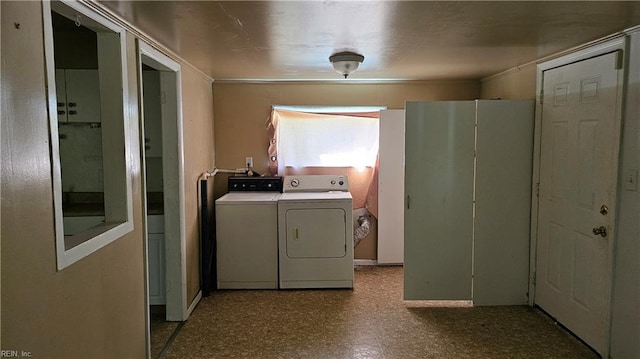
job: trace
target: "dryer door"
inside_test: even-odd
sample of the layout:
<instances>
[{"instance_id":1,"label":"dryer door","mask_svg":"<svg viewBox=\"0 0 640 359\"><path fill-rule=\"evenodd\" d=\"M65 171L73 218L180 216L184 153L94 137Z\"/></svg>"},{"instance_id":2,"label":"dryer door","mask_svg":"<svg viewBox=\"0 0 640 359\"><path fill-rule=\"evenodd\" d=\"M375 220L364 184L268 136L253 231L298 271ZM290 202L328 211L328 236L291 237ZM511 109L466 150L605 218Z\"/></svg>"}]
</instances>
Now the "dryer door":
<instances>
[{"instance_id":1,"label":"dryer door","mask_svg":"<svg viewBox=\"0 0 640 359\"><path fill-rule=\"evenodd\" d=\"M346 247L347 243L345 234L346 218L346 214L344 210L340 208L316 208L312 209L289 209L286 213L286 253L288 258L340 258L346 256Z\"/></svg>"}]
</instances>

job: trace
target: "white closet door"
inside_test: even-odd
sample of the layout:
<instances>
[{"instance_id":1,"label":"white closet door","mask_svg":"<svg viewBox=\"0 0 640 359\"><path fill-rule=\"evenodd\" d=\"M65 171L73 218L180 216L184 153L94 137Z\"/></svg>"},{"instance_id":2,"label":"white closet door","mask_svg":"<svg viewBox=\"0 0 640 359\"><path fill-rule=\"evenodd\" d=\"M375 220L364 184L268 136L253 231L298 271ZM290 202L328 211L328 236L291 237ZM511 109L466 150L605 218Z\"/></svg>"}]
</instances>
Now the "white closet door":
<instances>
[{"instance_id":1,"label":"white closet door","mask_svg":"<svg viewBox=\"0 0 640 359\"><path fill-rule=\"evenodd\" d=\"M408 102L406 107L405 156L405 217L404 300L471 300L472 246L472 217L475 101L458 101L453 102Z\"/></svg>"},{"instance_id":2,"label":"white closet door","mask_svg":"<svg viewBox=\"0 0 640 359\"><path fill-rule=\"evenodd\" d=\"M474 252L473 299L475 305L521 305L528 303L529 245L533 140L533 118L534 100L512 101L490 101L478 101L476 158Z\"/></svg>"},{"instance_id":3,"label":"white closet door","mask_svg":"<svg viewBox=\"0 0 640 359\"><path fill-rule=\"evenodd\" d=\"M380 111L378 187L378 245L377 260L378 264L402 264L404 259L404 190L405 110L384 110Z\"/></svg>"}]
</instances>

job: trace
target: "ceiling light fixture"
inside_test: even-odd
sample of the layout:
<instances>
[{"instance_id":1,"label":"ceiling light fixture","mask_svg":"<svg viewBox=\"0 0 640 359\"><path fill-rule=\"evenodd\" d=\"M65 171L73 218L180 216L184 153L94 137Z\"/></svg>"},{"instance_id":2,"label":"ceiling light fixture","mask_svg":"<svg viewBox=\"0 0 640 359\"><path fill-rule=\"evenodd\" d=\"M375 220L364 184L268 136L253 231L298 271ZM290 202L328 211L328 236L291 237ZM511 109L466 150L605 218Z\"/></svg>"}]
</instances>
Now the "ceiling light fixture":
<instances>
[{"instance_id":1,"label":"ceiling light fixture","mask_svg":"<svg viewBox=\"0 0 640 359\"><path fill-rule=\"evenodd\" d=\"M353 52L347 51L336 53L329 57L329 60L332 64L335 70L343 75L345 79L353 72L356 71L359 66L364 60L364 56Z\"/></svg>"}]
</instances>

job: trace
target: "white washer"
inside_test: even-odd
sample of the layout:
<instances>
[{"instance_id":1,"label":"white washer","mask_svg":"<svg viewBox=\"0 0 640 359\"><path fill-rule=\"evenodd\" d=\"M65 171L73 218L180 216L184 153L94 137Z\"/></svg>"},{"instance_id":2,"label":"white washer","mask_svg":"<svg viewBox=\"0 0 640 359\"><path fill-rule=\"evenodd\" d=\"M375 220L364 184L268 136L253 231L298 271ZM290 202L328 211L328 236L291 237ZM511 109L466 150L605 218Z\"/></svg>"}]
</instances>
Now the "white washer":
<instances>
[{"instance_id":1,"label":"white washer","mask_svg":"<svg viewBox=\"0 0 640 359\"><path fill-rule=\"evenodd\" d=\"M353 288L353 277L354 273L353 258L352 198L348 190L347 176L327 175L284 176L283 193L278 202L279 282L281 289L294 288Z\"/></svg>"},{"instance_id":2,"label":"white washer","mask_svg":"<svg viewBox=\"0 0 640 359\"><path fill-rule=\"evenodd\" d=\"M218 289L278 289L278 253L277 204L280 196L281 178L250 178L230 179L229 190L240 190L240 192L229 192L215 201L216 214L216 254L217 284ZM253 192L273 187L279 187L273 192Z\"/></svg>"}]
</instances>

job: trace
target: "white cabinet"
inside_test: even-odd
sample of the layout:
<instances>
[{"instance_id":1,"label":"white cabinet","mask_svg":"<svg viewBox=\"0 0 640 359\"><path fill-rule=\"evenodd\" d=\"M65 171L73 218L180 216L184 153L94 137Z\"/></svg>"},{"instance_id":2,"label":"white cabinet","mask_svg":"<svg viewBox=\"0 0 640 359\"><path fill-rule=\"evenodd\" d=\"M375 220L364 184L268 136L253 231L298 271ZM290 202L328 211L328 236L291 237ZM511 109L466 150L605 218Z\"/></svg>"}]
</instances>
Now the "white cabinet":
<instances>
[{"instance_id":1,"label":"white cabinet","mask_svg":"<svg viewBox=\"0 0 640 359\"><path fill-rule=\"evenodd\" d=\"M408 102L406 109L405 152L405 249L404 296L406 300L472 300L475 305L527 304L528 282L533 133L533 101L459 101L455 102Z\"/></svg>"},{"instance_id":2,"label":"white cabinet","mask_svg":"<svg viewBox=\"0 0 640 359\"><path fill-rule=\"evenodd\" d=\"M165 264L164 215L151 215L147 216L148 234L148 246L147 250L148 258L148 272L149 294L149 305L162 305L166 304Z\"/></svg>"},{"instance_id":3,"label":"white cabinet","mask_svg":"<svg viewBox=\"0 0 640 359\"><path fill-rule=\"evenodd\" d=\"M56 86L58 121L60 122L99 123L101 119L99 80L98 69L56 69L55 75L56 79Z\"/></svg>"}]
</instances>

